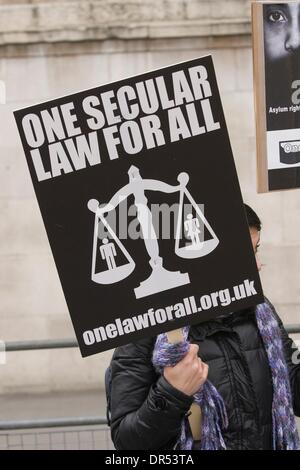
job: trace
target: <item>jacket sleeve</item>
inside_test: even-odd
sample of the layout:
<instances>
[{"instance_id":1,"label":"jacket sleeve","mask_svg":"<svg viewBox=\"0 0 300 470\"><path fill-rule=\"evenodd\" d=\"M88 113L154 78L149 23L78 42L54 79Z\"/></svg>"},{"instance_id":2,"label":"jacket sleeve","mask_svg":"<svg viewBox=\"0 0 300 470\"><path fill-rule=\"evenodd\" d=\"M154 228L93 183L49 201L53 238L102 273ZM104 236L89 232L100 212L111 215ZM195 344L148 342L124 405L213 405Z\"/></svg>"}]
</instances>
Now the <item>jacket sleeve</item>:
<instances>
[{"instance_id":1,"label":"jacket sleeve","mask_svg":"<svg viewBox=\"0 0 300 470\"><path fill-rule=\"evenodd\" d=\"M111 432L114 445L117 450L157 450L174 446L180 433L182 419L189 409L194 397L188 396L171 386L163 376L158 376L152 364L152 354L155 338L151 338L122 346L116 349L112 359L111 408Z\"/></svg>"},{"instance_id":2,"label":"jacket sleeve","mask_svg":"<svg viewBox=\"0 0 300 470\"><path fill-rule=\"evenodd\" d=\"M283 325L282 321L278 315L273 305L267 300L268 303L272 309L278 322L280 329L281 329L283 345L286 362L288 367L293 403L294 412L296 416L300 416L300 352L296 345L293 341L288 335Z\"/></svg>"}]
</instances>

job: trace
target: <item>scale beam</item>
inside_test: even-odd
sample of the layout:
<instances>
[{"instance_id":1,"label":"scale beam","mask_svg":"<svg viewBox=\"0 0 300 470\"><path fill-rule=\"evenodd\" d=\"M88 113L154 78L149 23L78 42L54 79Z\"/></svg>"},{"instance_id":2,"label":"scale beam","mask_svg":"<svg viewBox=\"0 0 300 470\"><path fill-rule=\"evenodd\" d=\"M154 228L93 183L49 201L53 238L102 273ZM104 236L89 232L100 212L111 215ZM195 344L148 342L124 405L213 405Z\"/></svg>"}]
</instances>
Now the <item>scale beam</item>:
<instances>
[{"instance_id":1,"label":"scale beam","mask_svg":"<svg viewBox=\"0 0 300 470\"><path fill-rule=\"evenodd\" d=\"M149 256L149 263L152 271L149 277L143 281L134 290L136 298L140 298L185 285L190 283L189 274L178 271L170 271L164 268L157 236L153 224L151 211L148 206L148 201L144 191L156 191L164 193L180 193L179 208L175 240L175 253L178 257L189 259L205 256L215 249L219 243L218 239L209 223L187 189L190 176L186 173L180 173L177 178L179 184L171 185L162 181L151 179L143 179L137 167L131 166L128 172L129 182L115 193L108 203L102 207L96 199L91 199L88 203L88 208L95 214L94 237L92 268L92 281L101 284L112 284L128 277L135 268L135 262L123 244L108 223L104 215L117 208L120 203L132 195L137 211L137 216L142 232L146 250ZM105 227L110 235L110 239L103 238L102 245L98 248L99 221ZM187 217L183 222L182 214L185 196L189 201L196 215L191 212ZM179 247L182 223L191 242ZM98 251L100 251L102 265L106 265L106 269L96 273ZM127 261L120 266L117 262L120 252L124 255ZM204 240L204 226L212 236L209 240Z\"/></svg>"}]
</instances>

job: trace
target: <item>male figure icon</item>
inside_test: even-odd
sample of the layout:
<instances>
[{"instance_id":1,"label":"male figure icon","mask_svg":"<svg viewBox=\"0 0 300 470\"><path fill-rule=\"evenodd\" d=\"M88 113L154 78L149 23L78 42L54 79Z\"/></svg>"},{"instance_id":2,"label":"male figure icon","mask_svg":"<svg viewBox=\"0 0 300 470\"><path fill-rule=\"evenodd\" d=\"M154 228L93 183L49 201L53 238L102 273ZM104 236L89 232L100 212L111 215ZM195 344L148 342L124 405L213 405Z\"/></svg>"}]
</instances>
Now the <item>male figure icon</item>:
<instances>
[{"instance_id":1,"label":"male figure icon","mask_svg":"<svg viewBox=\"0 0 300 470\"><path fill-rule=\"evenodd\" d=\"M117 255L114 243L112 242L108 242L108 241L107 237L102 240L102 244L99 249L101 254L102 259L106 261L108 269L112 270L116 268L115 256Z\"/></svg>"}]
</instances>

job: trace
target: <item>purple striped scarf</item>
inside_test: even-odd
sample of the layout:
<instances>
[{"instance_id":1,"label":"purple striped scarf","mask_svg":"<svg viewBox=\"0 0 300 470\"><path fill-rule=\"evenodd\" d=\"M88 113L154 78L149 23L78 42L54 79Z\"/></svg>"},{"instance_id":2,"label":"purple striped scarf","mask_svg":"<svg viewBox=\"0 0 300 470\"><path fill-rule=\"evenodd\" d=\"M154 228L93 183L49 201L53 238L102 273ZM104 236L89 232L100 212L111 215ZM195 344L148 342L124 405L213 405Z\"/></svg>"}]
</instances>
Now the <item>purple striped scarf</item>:
<instances>
[{"instance_id":1,"label":"purple striped scarf","mask_svg":"<svg viewBox=\"0 0 300 470\"><path fill-rule=\"evenodd\" d=\"M285 359L280 328L269 304L266 302L257 306L255 311L257 324L267 355L272 376L273 390L272 415L273 446L274 450L300 450L300 443L293 410L288 370ZM202 409L202 425L201 450L216 450L227 449L222 433L228 427L228 421L225 406L222 398L212 383L207 380L201 388L194 396L195 401ZM164 367L175 365L187 352L189 348L189 343L188 339L189 327L183 327L184 342L176 344L170 344L165 333L158 335L154 349L152 361L157 371L161 374ZM187 417L182 420L181 433L177 445L182 450L190 450L193 446L193 439Z\"/></svg>"}]
</instances>

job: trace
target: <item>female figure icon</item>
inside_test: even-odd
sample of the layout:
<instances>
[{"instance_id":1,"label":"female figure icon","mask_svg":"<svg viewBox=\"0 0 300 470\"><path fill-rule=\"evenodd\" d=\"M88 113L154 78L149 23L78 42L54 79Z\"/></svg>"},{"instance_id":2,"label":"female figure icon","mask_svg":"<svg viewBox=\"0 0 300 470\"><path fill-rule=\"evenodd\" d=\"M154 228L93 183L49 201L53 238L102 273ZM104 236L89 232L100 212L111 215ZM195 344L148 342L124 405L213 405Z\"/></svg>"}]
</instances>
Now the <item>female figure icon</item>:
<instances>
[{"instance_id":1,"label":"female figure icon","mask_svg":"<svg viewBox=\"0 0 300 470\"><path fill-rule=\"evenodd\" d=\"M192 215L191 213L187 215L187 219L184 223L184 226L187 233L187 236L191 239L192 245L192 246L200 248L199 247L201 243L200 238L201 229L200 231L200 224L198 218L196 217L193 218L193 213Z\"/></svg>"}]
</instances>

